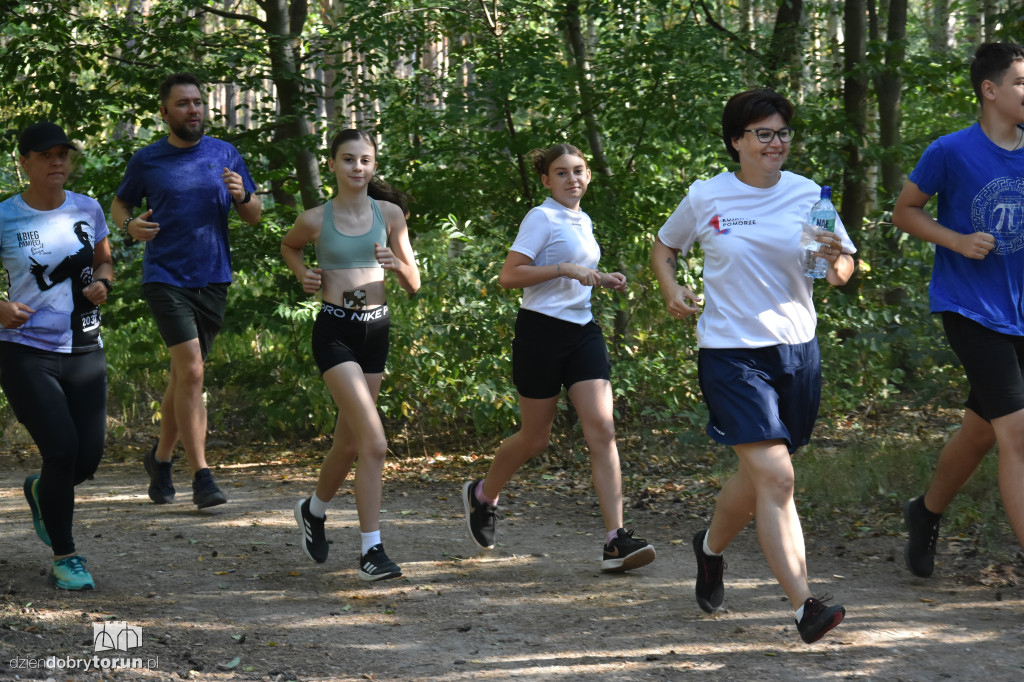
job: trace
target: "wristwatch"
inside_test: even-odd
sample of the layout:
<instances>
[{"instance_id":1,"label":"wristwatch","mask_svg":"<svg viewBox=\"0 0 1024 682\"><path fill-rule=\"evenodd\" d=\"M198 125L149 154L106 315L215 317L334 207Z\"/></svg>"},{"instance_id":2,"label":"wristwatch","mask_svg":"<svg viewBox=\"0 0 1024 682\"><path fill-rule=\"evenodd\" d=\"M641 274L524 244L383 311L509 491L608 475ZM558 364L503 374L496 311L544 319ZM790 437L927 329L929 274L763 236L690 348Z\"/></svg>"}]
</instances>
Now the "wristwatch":
<instances>
[{"instance_id":1,"label":"wristwatch","mask_svg":"<svg viewBox=\"0 0 1024 682\"><path fill-rule=\"evenodd\" d=\"M111 281L106 278L95 278L94 280L102 283L105 287L108 293L112 292L113 287Z\"/></svg>"},{"instance_id":2,"label":"wristwatch","mask_svg":"<svg viewBox=\"0 0 1024 682\"><path fill-rule=\"evenodd\" d=\"M249 203L252 197L252 193L246 189L244 195L243 200L236 202L237 205L241 205Z\"/></svg>"}]
</instances>

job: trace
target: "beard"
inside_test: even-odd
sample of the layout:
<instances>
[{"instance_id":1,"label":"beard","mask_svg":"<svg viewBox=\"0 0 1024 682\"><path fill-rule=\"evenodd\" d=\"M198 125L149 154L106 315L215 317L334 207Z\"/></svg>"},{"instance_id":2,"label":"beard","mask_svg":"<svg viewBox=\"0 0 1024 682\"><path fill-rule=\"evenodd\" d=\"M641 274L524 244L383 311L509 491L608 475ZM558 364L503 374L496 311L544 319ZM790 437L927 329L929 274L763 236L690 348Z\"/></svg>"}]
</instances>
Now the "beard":
<instances>
[{"instance_id":1,"label":"beard","mask_svg":"<svg viewBox=\"0 0 1024 682\"><path fill-rule=\"evenodd\" d=\"M186 142L193 143L198 141L203 137L205 130L205 123L204 119L199 119L198 126L190 127L188 123L183 123L177 126L172 126L171 128L175 135Z\"/></svg>"}]
</instances>

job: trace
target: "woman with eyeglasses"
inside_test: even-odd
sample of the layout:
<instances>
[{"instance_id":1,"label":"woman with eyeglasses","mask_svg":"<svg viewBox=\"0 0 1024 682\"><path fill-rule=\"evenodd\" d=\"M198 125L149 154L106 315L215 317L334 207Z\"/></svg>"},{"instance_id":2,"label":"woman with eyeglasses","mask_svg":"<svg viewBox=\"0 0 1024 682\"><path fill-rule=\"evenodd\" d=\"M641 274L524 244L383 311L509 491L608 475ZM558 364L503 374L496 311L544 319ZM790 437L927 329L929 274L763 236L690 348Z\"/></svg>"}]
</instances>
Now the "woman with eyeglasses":
<instances>
[{"instance_id":1,"label":"woman with eyeglasses","mask_svg":"<svg viewBox=\"0 0 1024 682\"><path fill-rule=\"evenodd\" d=\"M790 455L809 441L820 402L821 378L811 280L803 274L801 235L810 210L820 195L818 184L782 169L790 150L792 103L770 89L753 89L731 97L722 115L722 136L727 151L740 169L696 182L659 232L652 250L652 265L670 316L682 320L704 309L697 323L699 383L709 412L707 435L735 450L739 468L721 489L709 529L697 531L692 541L698 565L696 595L699 608L712 614L724 605L724 551L745 526L756 516L758 538L768 564L791 602L800 636L807 644L816 641L842 621L846 609L813 596L808 584L803 533L794 502L794 472ZM820 233L821 255L828 263L827 282L842 286L854 272L853 245L838 218L835 233ZM697 241L704 252L703 279L706 301L676 280L678 259Z\"/></svg>"}]
</instances>

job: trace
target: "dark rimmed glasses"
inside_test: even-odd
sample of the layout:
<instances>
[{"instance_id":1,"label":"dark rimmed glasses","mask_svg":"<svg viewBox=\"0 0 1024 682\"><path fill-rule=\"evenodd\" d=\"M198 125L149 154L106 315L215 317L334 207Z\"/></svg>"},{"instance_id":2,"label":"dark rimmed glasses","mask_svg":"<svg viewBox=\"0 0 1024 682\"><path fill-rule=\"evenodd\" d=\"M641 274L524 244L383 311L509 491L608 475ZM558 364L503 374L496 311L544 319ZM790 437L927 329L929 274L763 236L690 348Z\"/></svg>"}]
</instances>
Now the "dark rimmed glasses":
<instances>
[{"instance_id":1,"label":"dark rimmed glasses","mask_svg":"<svg viewBox=\"0 0 1024 682\"><path fill-rule=\"evenodd\" d=\"M793 138L796 131L791 127L788 126L778 130L774 130L769 128L744 129L744 132L753 133L759 142L765 144L771 143L777 135L781 143L789 143Z\"/></svg>"}]
</instances>

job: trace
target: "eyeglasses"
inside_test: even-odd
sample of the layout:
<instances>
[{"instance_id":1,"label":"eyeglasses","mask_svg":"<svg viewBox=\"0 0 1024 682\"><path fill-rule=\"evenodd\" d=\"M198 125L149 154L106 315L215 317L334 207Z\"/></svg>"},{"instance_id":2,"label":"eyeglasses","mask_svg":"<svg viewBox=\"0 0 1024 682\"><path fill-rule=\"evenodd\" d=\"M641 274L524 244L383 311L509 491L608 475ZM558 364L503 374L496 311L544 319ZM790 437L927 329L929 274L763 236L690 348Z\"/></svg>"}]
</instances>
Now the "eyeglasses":
<instances>
[{"instance_id":1,"label":"eyeglasses","mask_svg":"<svg viewBox=\"0 0 1024 682\"><path fill-rule=\"evenodd\" d=\"M792 128L788 126L778 130L768 128L748 129L744 129L745 134L747 132L755 134L758 141L764 144L768 144L772 142L777 134L781 143L789 143L792 139L796 131Z\"/></svg>"}]
</instances>

